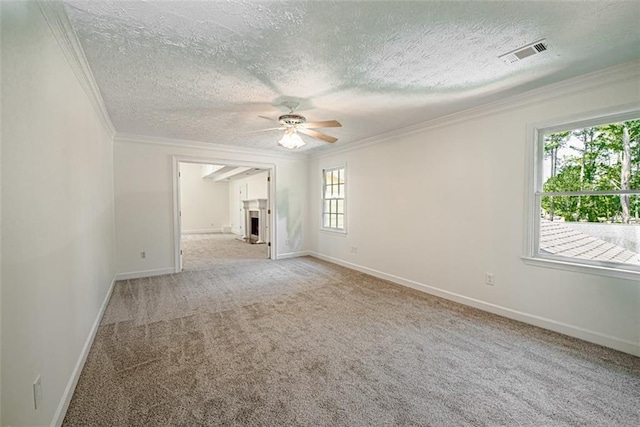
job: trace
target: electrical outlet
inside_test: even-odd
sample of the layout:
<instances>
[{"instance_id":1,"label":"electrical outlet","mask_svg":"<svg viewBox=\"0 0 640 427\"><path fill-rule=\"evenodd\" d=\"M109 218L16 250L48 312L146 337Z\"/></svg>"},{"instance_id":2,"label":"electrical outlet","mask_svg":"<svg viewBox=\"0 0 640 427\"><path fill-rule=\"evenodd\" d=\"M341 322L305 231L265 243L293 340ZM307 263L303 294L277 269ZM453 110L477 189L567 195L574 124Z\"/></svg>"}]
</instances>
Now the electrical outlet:
<instances>
[{"instance_id":1,"label":"electrical outlet","mask_svg":"<svg viewBox=\"0 0 640 427\"><path fill-rule=\"evenodd\" d=\"M486 273L485 282L487 285L494 286L495 284L495 278L493 273Z\"/></svg>"},{"instance_id":2,"label":"electrical outlet","mask_svg":"<svg viewBox=\"0 0 640 427\"><path fill-rule=\"evenodd\" d=\"M355 246L351 246L350 251L350 252L355 254L356 252L357 254L358 248Z\"/></svg>"},{"instance_id":3,"label":"electrical outlet","mask_svg":"<svg viewBox=\"0 0 640 427\"><path fill-rule=\"evenodd\" d=\"M42 388L41 377L39 374L33 384L34 409L37 410L39 407L41 403L42 399Z\"/></svg>"},{"instance_id":4,"label":"electrical outlet","mask_svg":"<svg viewBox=\"0 0 640 427\"><path fill-rule=\"evenodd\" d=\"M140 251L140 255L141 259L146 259L146 252L142 251L141 253Z\"/></svg>"}]
</instances>

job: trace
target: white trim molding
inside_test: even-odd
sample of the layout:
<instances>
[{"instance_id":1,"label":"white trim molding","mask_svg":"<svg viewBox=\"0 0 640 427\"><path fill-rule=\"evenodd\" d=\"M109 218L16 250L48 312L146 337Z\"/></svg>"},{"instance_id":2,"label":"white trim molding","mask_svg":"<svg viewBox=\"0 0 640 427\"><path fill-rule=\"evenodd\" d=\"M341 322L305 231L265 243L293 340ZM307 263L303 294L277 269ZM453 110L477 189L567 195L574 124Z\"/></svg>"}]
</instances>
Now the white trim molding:
<instances>
[{"instance_id":1,"label":"white trim molding","mask_svg":"<svg viewBox=\"0 0 640 427\"><path fill-rule=\"evenodd\" d=\"M590 265L573 261L574 260L563 261L559 259L553 259L538 257L523 256L522 259L525 264L540 267L577 272L584 274L590 274L608 277L611 277L638 281L640 284L640 272L626 269L595 265Z\"/></svg>"},{"instance_id":2,"label":"white trim molding","mask_svg":"<svg viewBox=\"0 0 640 427\"><path fill-rule=\"evenodd\" d=\"M220 227L222 228L201 229L187 230L182 230L181 233L182 235L195 234L220 234L224 232L225 231L223 231L225 227Z\"/></svg>"},{"instance_id":3,"label":"white trim molding","mask_svg":"<svg viewBox=\"0 0 640 427\"><path fill-rule=\"evenodd\" d=\"M151 136L122 133L119 132L114 135L114 142L139 143L164 146L214 151L260 157L265 157L279 159L308 159L308 155L299 153L287 152L278 153L270 150L242 147L216 143Z\"/></svg>"},{"instance_id":4,"label":"white trim molding","mask_svg":"<svg viewBox=\"0 0 640 427\"><path fill-rule=\"evenodd\" d=\"M385 142L391 142L398 139L438 128L476 119L509 110L521 109L541 102L569 96L573 94L619 82L631 80L638 80L640 75L640 59L568 79L501 99L497 101L489 102L475 107L425 121L421 123L349 143L344 147L325 151L315 154L309 154L313 158L324 158L364 148Z\"/></svg>"},{"instance_id":5,"label":"white trim molding","mask_svg":"<svg viewBox=\"0 0 640 427\"><path fill-rule=\"evenodd\" d=\"M71 376L63 393L62 397L51 423L51 427L60 427L63 422L71 400L93 343L116 282L116 278L114 278L111 283L96 317L74 368Z\"/></svg>"},{"instance_id":6,"label":"white trim molding","mask_svg":"<svg viewBox=\"0 0 640 427\"><path fill-rule=\"evenodd\" d=\"M597 344L637 356L640 356L640 343L586 329L580 327L512 309L444 290L433 286L383 272L322 254L314 251L310 251L311 256L382 279L429 294L469 306L508 318L573 337Z\"/></svg>"},{"instance_id":7,"label":"white trim molding","mask_svg":"<svg viewBox=\"0 0 640 427\"><path fill-rule=\"evenodd\" d=\"M309 251L297 251L299 252L294 252L279 254L277 256L277 260L281 260L300 257L309 256L313 254Z\"/></svg>"},{"instance_id":8,"label":"white trim molding","mask_svg":"<svg viewBox=\"0 0 640 427\"><path fill-rule=\"evenodd\" d=\"M120 273L116 274L115 280L124 280L141 278L172 274L174 274L175 270L174 268L163 268L159 269L149 270L130 272Z\"/></svg>"},{"instance_id":9,"label":"white trim molding","mask_svg":"<svg viewBox=\"0 0 640 427\"><path fill-rule=\"evenodd\" d=\"M102 96L94 77L81 44L72 26L64 7L63 3L59 1L53 1L39 0L37 3L50 29L69 64L90 101L102 124L112 138L115 134L115 130L107 110Z\"/></svg>"}]
</instances>

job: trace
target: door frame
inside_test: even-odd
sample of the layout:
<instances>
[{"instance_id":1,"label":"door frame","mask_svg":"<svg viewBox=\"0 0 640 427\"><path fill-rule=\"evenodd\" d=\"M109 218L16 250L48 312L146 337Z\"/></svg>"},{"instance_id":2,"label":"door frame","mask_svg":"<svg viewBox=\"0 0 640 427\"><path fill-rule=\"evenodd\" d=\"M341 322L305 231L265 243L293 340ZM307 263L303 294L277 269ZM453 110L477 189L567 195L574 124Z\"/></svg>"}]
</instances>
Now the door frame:
<instances>
[{"instance_id":1,"label":"door frame","mask_svg":"<svg viewBox=\"0 0 640 427\"><path fill-rule=\"evenodd\" d=\"M248 192L248 183L244 183L246 184L240 186L239 202L238 206L239 210L237 213L238 217L238 223L239 221L238 227L241 232L242 235L244 235L245 221L245 215L243 207L242 198L240 195L244 196L249 193ZM243 188L244 186L245 193L243 193Z\"/></svg>"},{"instance_id":2,"label":"door frame","mask_svg":"<svg viewBox=\"0 0 640 427\"><path fill-rule=\"evenodd\" d=\"M275 189L276 177L276 165L272 163L251 162L239 160L224 159L212 157L191 156L173 155L172 160L173 208L173 234L174 270L176 274L182 271L181 243L181 220L180 215L181 197L180 174L180 163L210 164L214 164L243 167L253 167L267 170L270 178L268 185L268 208L271 214L268 214L268 240L267 245L272 245L267 247L269 259L276 260L276 239L277 235L276 224L276 205L275 201L276 195Z\"/></svg>"}]
</instances>

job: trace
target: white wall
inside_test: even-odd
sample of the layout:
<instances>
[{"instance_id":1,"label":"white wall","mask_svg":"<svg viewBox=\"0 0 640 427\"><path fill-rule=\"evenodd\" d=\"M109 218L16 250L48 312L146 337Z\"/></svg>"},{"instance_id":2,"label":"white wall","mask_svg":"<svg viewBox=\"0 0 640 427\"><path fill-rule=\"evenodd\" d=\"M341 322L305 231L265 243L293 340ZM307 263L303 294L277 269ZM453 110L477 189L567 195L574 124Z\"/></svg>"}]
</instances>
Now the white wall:
<instances>
[{"instance_id":1,"label":"white wall","mask_svg":"<svg viewBox=\"0 0 640 427\"><path fill-rule=\"evenodd\" d=\"M171 273L175 270L173 230L173 195L172 168L174 155L197 157L212 163L222 160L236 164L275 164L277 240L276 254L281 255L307 250L303 219L306 211L307 159L266 157L260 155L207 148L207 144L193 144L186 146L171 144L142 142L142 139L116 137L114 152L117 272L128 276ZM140 251L146 251L146 259L140 259ZM156 139L143 139L149 142Z\"/></svg>"},{"instance_id":2,"label":"white wall","mask_svg":"<svg viewBox=\"0 0 640 427\"><path fill-rule=\"evenodd\" d=\"M68 386L114 276L114 235L112 139L101 123L89 99L66 60L35 2L2 2L2 212L2 421L2 425L46 425L51 423ZM33 405L32 382L41 374L43 393L42 406L35 412Z\"/></svg>"},{"instance_id":3,"label":"white wall","mask_svg":"<svg viewBox=\"0 0 640 427\"><path fill-rule=\"evenodd\" d=\"M205 165L193 163L181 163L180 167L181 177L180 181L181 187L181 229L183 234L194 233L222 232L223 227L230 227L229 210L229 183L225 181L216 182L212 179L203 179L203 169Z\"/></svg>"},{"instance_id":4,"label":"white wall","mask_svg":"<svg viewBox=\"0 0 640 427\"><path fill-rule=\"evenodd\" d=\"M247 193L243 195L243 200L264 199L268 199L268 181L267 183L268 172L266 171L246 178L233 180L229 182L229 213L231 224L232 232L236 234L242 234L242 229L244 218L244 211L241 210L242 204L240 198L240 186Z\"/></svg>"},{"instance_id":5,"label":"white wall","mask_svg":"<svg viewBox=\"0 0 640 427\"><path fill-rule=\"evenodd\" d=\"M431 128L353 150L313 159L310 168L310 229L311 247L318 255L459 301L640 355L640 284L633 281L525 265L521 258L523 254L525 182L525 150L528 124L549 120L640 100L640 74L636 66L632 78L621 72L620 81L611 82L611 72L600 78L582 79L562 89L567 96L540 96L497 110L460 115L454 120L435 122ZM347 162L347 236L320 231L321 168L339 165ZM495 273L496 285L492 287L484 284L485 272ZM357 253L350 253L351 246L357 246Z\"/></svg>"},{"instance_id":6,"label":"white wall","mask_svg":"<svg viewBox=\"0 0 640 427\"><path fill-rule=\"evenodd\" d=\"M260 199L264 199L268 198L268 184L267 180L268 176L268 172L265 172L253 175L249 177L237 180L236 182L240 184L246 183L248 187L247 199L251 200Z\"/></svg>"}]
</instances>

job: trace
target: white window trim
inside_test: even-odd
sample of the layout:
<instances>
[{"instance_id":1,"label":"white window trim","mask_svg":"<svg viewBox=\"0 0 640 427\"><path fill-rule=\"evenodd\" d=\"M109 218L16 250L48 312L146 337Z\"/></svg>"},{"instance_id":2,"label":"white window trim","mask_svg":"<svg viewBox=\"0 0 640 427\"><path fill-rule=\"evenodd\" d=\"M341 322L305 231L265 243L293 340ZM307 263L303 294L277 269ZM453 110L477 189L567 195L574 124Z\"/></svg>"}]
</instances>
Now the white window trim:
<instances>
[{"instance_id":1,"label":"white window trim","mask_svg":"<svg viewBox=\"0 0 640 427\"><path fill-rule=\"evenodd\" d=\"M549 122L536 123L527 126L527 134L525 163L525 204L523 261L527 264L537 266L619 278L635 280L640 280L640 271L625 268L624 264L581 260L553 255L539 254L539 231L540 221L539 208L536 198L536 192L542 185L543 157L542 153L543 145L542 136L546 133L555 132L607 123L636 119L640 116L640 103L632 103L627 105L593 111Z\"/></svg>"},{"instance_id":2,"label":"white window trim","mask_svg":"<svg viewBox=\"0 0 640 427\"><path fill-rule=\"evenodd\" d=\"M322 177L321 182L321 190L320 221L320 230L324 232L332 233L340 235L347 235L347 211L348 213L347 205L349 181L348 174L347 164L345 164L328 167L321 167L320 169ZM335 170L336 169L344 169L345 182L344 187L343 209L344 209L343 219L344 227L341 229L326 227L324 225L324 198L325 184L324 177L325 171Z\"/></svg>"}]
</instances>

